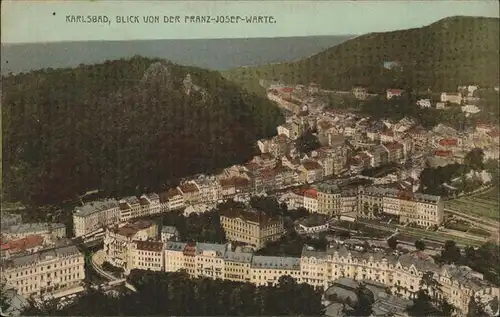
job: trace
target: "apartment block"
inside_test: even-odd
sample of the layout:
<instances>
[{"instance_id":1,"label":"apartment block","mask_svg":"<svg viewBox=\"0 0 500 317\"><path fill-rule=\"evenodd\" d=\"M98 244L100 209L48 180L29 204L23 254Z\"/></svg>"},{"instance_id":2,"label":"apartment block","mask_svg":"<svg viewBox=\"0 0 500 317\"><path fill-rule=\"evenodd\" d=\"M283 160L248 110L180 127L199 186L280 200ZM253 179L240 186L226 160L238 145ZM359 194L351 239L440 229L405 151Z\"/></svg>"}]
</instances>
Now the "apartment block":
<instances>
[{"instance_id":1,"label":"apartment block","mask_svg":"<svg viewBox=\"0 0 500 317\"><path fill-rule=\"evenodd\" d=\"M226 236L229 241L235 241L242 242L256 249L260 249L268 242L278 240L285 232L283 219L280 217L271 218L263 212L254 210L247 210L235 208L229 210L225 210L220 213L220 221L224 229Z\"/></svg>"},{"instance_id":2,"label":"apartment block","mask_svg":"<svg viewBox=\"0 0 500 317\"><path fill-rule=\"evenodd\" d=\"M15 288L19 294L25 297L35 296L44 298L48 296L58 298L70 294L83 291L83 281L85 277L84 266L84 255L74 246L68 242L54 247L45 249L32 253L8 259L1 262L0 280L4 281Z\"/></svg>"},{"instance_id":3,"label":"apartment block","mask_svg":"<svg viewBox=\"0 0 500 317\"><path fill-rule=\"evenodd\" d=\"M92 202L75 208L73 216L73 229L75 237L83 236L91 233L110 225L114 225L120 222L120 210L118 201L109 198L108 200Z\"/></svg>"}]
</instances>

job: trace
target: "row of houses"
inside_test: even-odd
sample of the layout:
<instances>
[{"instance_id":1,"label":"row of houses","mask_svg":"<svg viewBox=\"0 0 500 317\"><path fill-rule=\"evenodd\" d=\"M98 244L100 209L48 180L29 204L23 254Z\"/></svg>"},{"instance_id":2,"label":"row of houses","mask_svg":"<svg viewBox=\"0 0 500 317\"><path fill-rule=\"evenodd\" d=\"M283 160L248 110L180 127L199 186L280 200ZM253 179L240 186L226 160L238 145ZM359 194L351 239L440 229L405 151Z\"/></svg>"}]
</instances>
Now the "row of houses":
<instances>
[{"instance_id":1,"label":"row of houses","mask_svg":"<svg viewBox=\"0 0 500 317\"><path fill-rule=\"evenodd\" d=\"M378 218L382 216L389 216L399 220L400 224L412 223L424 227L440 226L444 219L444 200L439 196L415 193L410 190L403 190L396 188L387 188L376 186L368 186L345 187L325 182L308 188L291 191L283 194L279 197L279 201L286 203L291 208L297 208L302 207L311 212L331 216L350 215L363 218Z\"/></svg>"},{"instance_id":2,"label":"row of houses","mask_svg":"<svg viewBox=\"0 0 500 317\"><path fill-rule=\"evenodd\" d=\"M257 256L250 249L239 246L234 247L231 243L217 244L194 242L175 242L169 241L165 243L159 242L134 242L134 246L128 250L134 264L124 271L128 272L136 267L157 271L174 272L183 270L193 277L217 278L240 282L248 282L257 285L276 285L281 276L291 276L299 282L326 289L335 285L336 281L342 278L349 278L359 281L370 281L382 284L396 294L406 298L413 298L421 287L420 281L426 274L442 285L437 289L430 289L432 295L446 299L459 309L458 314L466 314L471 297L482 296L491 299L499 296L499 288L485 281L482 275L464 266L446 265L440 266L433 262L432 258L424 253L419 252L398 256L377 252L358 252L338 245L321 252L305 246L300 257Z\"/></svg>"}]
</instances>

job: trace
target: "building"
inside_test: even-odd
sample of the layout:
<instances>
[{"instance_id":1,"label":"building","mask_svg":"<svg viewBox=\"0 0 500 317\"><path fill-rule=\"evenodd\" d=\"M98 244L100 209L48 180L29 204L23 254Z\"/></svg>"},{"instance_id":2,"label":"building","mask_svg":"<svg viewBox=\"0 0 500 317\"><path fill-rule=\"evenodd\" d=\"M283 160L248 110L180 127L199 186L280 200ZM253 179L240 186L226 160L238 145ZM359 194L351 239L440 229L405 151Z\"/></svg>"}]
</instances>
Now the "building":
<instances>
[{"instance_id":1,"label":"building","mask_svg":"<svg viewBox=\"0 0 500 317\"><path fill-rule=\"evenodd\" d=\"M386 98L389 100L395 97L401 97L404 91L400 89L387 89L386 92Z\"/></svg>"},{"instance_id":2,"label":"building","mask_svg":"<svg viewBox=\"0 0 500 317\"><path fill-rule=\"evenodd\" d=\"M137 241L139 240L129 243L129 247L127 251L127 265L123 268L125 268L125 274L128 275L132 269L148 270L153 271L164 271L164 251L165 243L158 241Z\"/></svg>"},{"instance_id":3,"label":"building","mask_svg":"<svg viewBox=\"0 0 500 317\"><path fill-rule=\"evenodd\" d=\"M308 210L311 213L316 213L318 210L318 194L316 189L314 188L310 188L304 191L304 208Z\"/></svg>"},{"instance_id":4,"label":"building","mask_svg":"<svg viewBox=\"0 0 500 317\"><path fill-rule=\"evenodd\" d=\"M277 240L285 233L283 219L280 217L271 218L263 212L253 210L251 211L235 208L234 209L226 210L220 212L220 221L225 232L226 236L229 241L235 241L242 242L256 249L260 249L268 242Z\"/></svg>"},{"instance_id":5,"label":"building","mask_svg":"<svg viewBox=\"0 0 500 317\"><path fill-rule=\"evenodd\" d=\"M323 177L323 168L318 162L311 160L305 160L301 165L299 168L300 176L300 181L303 183L312 183L321 180Z\"/></svg>"},{"instance_id":6,"label":"building","mask_svg":"<svg viewBox=\"0 0 500 317\"><path fill-rule=\"evenodd\" d=\"M433 105L431 105L431 101L428 99L421 99L417 101L417 105L421 107L422 108L429 108Z\"/></svg>"},{"instance_id":7,"label":"building","mask_svg":"<svg viewBox=\"0 0 500 317\"><path fill-rule=\"evenodd\" d=\"M14 225L18 225L22 223L22 216L23 215L19 214L4 212L2 210L0 219L1 223L1 229L2 231L9 228L9 227Z\"/></svg>"},{"instance_id":8,"label":"building","mask_svg":"<svg viewBox=\"0 0 500 317\"><path fill-rule=\"evenodd\" d=\"M141 216L141 212L142 212L140 203L139 199L135 196L132 196L121 199L119 202L120 218L120 222L125 222L130 220L131 219L136 218Z\"/></svg>"},{"instance_id":9,"label":"building","mask_svg":"<svg viewBox=\"0 0 500 317\"><path fill-rule=\"evenodd\" d=\"M166 203L168 211L182 209L185 205L184 198L181 191L177 188L173 188L175 189L170 189L165 195L164 193L164 197L166 197L167 203Z\"/></svg>"},{"instance_id":10,"label":"building","mask_svg":"<svg viewBox=\"0 0 500 317\"><path fill-rule=\"evenodd\" d=\"M161 230L161 241L164 242L173 241L177 241L179 238L179 232L176 227L172 226L163 226Z\"/></svg>"},{"instance_id":11,"label":"building","mask_svg":"<svg viewBox=\"0 0 500 317\"><path fill-rule=\"evenodd\" d=\"M251 278L250 279L251 273L250 273L253 254L250 250L244 249L240 247L236 247L233 252L231 245L229 244L227 249L224 255L224 263L225 267L224 274L224 279L229 280L240 282L250 282Z\"/></svg>"},{"instance_id":12,"label":"building","mask_svg":"<svg viewBox=\"0 0 500 317\"><path fill-rule=\"evenodd\" d=\"M300 283L301 279L300 262L300 258L288 257L260 256L253 256L250 271L250 283L260 286L261 285L275 286L279 281L280 277L288 275L296 279L296 281Z\"/></svg>"},{"instance_id":13,"label":"building","mask_svg":"<svg viewBox=\"0 0 500 317\"><path fill-rule=\"evenodd\" d=\"M419 193L407 192L392 188L381 188L373 186L372 187L360 188L358 203L358 216L363 217L380 217L382 214L396 216L400 224L413 223L423 227L438 226L443 222L444 216L444 208L443 201L440 196L427 195Z\"/></svg>"},{"instance_id":14,"label":"building","mask_svg":"<svg viewBox=\"0 0 500 317\"><path fill-rule=\"evenodd\" d=\"M35 235L39 235L49 240L54 239L60 239L66 237L66 226L61 223L25 223L23 224L15 225L11 226L6 229L2 231L3 236L8 240L22 239L28 236Z\"/></svg>"},{"instance_id":15,"label":"building","mask_svg":"<svg viewBox=\"0 0 500 317\"><path fill-rule=\"evenodd\" d=\"M178 187L179 191L183 197L184 203L184 204L188 205L201 203L202 199L202 195L198 187L195 183L187 182Z\"/></svg>"},{"instance_id":16,"label":"building","mask_svg":"<svg viewBox=\"0 0 500 317\"><path fill-rule=\"evenodd\" d=\"M316 214L317 215L311 215L303 219L298 222L297 226L299 233L303 233L310 234L316 233L323 232L328 230L329 226L327 219L325 216Z\"/></svg>"},{"instance_id":17,"label":"building","mask_svg":"<svg viewBox=\"0 0 500 317\"><path fill-rule=\"evenodd\" d=\"M25 255L8 259L1 262L1 280L5 280L8 284L13 286L19 294L26 298L32 296L45 298L49 296L53 298L57 298L83 291L83 281L85 277L84 264L84 256L74 245L67 243L66 244L41 250Z\"/></svg>"},{"instance_id":18,"label":"building","mask_svg":"<svg viewBox=\"0 0 500 317\"><path fill-rule=\"evenodd\" d=\"M195 262L196 270L195 277L206 277L214 279L224 279L225 275L225 260L226 244L200 243L196 243L195 250Z\"/></svg>"},{"instance_id":19,"label":"building","mask_svg":"<svg viewBox=\"0 0 500 317\"><path fill-rule=\"evenodd\" d=\"M133 241L152 241L157 239L158 235L158 226L154 221L148 220L141 220L128 223L120 227L116 226L111 228L107 228L105 234L104 243L105 261L106 261L115 266L124 268L126 272L131 270L133 267L129 261L128 249Z\"/></svg>"},{"instance_id":20,"label":"building","mask_svg":"<svg viewBox=\"0 0 500 317\"><path fill-rule=\"evenodd\" d=\"M286 136L289 138L291 138L292 134L292 127L290 123L286 123L277 127L277 134L280 135L282 135L281 134Z\"/></svg>"},{"instance_id":21,"label":"building","mask_svg":"<svg viewBox=\"0 0 500 317\"><path fill-rule=\"evenodd\" d=\"M382 144L382 145L386 150L388 154L388 162L393 162L397 163L404 159L405 158L404 145L398 142L393 141L395 142L390 142Z\"/></svg>"},{"instance_id":22,"label":"building","mask_svg":"<svg viewBox=\"0 0 500 317\"><path fill-rule=\"evenodd\" d=\"M464 112L470 114L475 114L480 112L481 110L480 108L475 105L466 105L461 107L462 112Z\"/></svg>"},{"instance_id":23,"label":"building","mask_svg":"<svg viewBox=\"0 0 500 317\"><path fill-rule=\"evenodd\" d=\"M340 213L341 208L340 201L341 194L340 193L340 188L336 185L331 185L326 183L324 184L320 184L316 186L317 192L318 209L318 213L328 215L332 215Z\"/></svg>"},{"instance_id":24,"label":"building","mask_svg":"<svg viewBox=\"0 0 500 317\"><path fill-rule=\"evenodd\" d=\"M368 95L368 92L366 88L364 87L354 87L352 90L352 92L355 98L359 100L366 100Z\"/></svg>"},{"instance_id":25,"label":"building","mask_svg":"<svg viewBox=\"0 0 500 317\"><path fill-rule=\"evenodd\" d=\"M462 103L462 99L463 97L461 93L448 93L444 92L442 93L440 98L441 102L447 102L459 105Z\"/></svg>"},{"instance_id":26,"label":"building","mask_svg":"<svg viewBox=\"0 0 500 317\"><path fill-rule=\"evenodd\" d=\"M26 253L31 253L36 252L44 247L44 240L42 236L38 235L30 235L23 238L9 241L5 243L1 244L1 258L8 258Z\"/></svg>"},{"instance_id":27,"label":"building","mask_svg":"<svg viewBox=\"0 0 500 317\"><path fill-rule=\"evenodd\" d=\"M111 199L87 203L80 207L80 206L75 208L73 216L73 229L75 237L83 236L91 233L110 225L114 225L120 222L120 210L118 201Z\"/></svg>"}]
</instances>

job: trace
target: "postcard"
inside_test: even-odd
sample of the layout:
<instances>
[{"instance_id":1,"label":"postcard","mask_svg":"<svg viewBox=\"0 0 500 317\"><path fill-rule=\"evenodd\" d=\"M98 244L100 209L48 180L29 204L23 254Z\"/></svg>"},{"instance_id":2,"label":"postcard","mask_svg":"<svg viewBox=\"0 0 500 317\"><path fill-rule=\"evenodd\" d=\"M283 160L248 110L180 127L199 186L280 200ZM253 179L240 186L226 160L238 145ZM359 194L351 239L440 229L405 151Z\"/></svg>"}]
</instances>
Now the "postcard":
<instances>
[{"instance_id":1,"label":"postcard","mask_svg":"<svg viewBox=\"0 0 500 317\"><path fill-rule=\"evenodd\" d=\"M496 1L289 1L2 1L1 6L1 166L0 309L1 316L114 316L118 315L145 316L498 316L500 304L499 197L499 7Z\"/></svg>"}]
</instances>

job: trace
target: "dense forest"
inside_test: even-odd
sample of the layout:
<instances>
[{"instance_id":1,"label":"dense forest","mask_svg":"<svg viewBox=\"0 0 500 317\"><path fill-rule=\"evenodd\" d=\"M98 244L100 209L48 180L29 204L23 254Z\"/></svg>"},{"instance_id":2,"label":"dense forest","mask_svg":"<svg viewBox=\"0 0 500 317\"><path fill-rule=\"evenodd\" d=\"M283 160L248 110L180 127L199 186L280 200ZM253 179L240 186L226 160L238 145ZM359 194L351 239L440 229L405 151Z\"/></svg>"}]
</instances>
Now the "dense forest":
<instances>
[{"instance_id":1,"label":"dense forest","mask_svg":"<svg viewBox=\"0 0 500 317\"><path fill-rule=\"evenodd\" d=\"M7 201L19 201L29 205L58 203L90 190L99 189L106 195L123 196L158 190L175 182L181 177L202 172L213 172L219 168L246 161L255 153L255 140L276 134L275 127L284 121L280 111L272 102L243 90L235 84L224 79L219 73L192 67L179 66L166 61L136 57L126 60L109 61L96 65L82 65L73 69L46 69L23 74L2 77L2 117L3 199Z\"/></svg>"},{"instance_id":2,"label":"dense forest","mask_svg":"<svg viewBox=\"0 0 500 317\"><path fill-rule=\"evenodd\" d=\"M133 270L128 279L138 292L115 297L93 290L82 296L75 303L57 310L57 303L47 303L43 308L31 307L25 311L23 315L38 316L142 316L270 316L323 316L324 309L321 303L321 292L306 284L299 284L290 276L281 277L277 286L257 286L253 284L203 278L190 278L185 272L173 273Z\"/></svg>"},{"instance_id":3,"label":"dense forest","mask_svg":"<svg viewBox=\"0 0 500 317\"><path fill-rule=\"evenodd\" d=\"M499 31L499 18L461 17L446 18L425 27L381 33L370 33L342 43L310 57L296 62L268 65L258 67L234 69L225 73L226 78L242 84L252 91L262 92L257 79L282 80L288 83L303 84L314 82L327 89L335 89L348 90L357 85L363 85L375 93L381 93L387 88L403 88L412 87L417 90L424 91L430 89L434 91L455 91L458 85L476 84L482 87L498 86L499 70L499 63L498 59L499 47L498 35ZM393 62L391 70L384 66L384 62Z\"/></svg>"}]
</instances>

